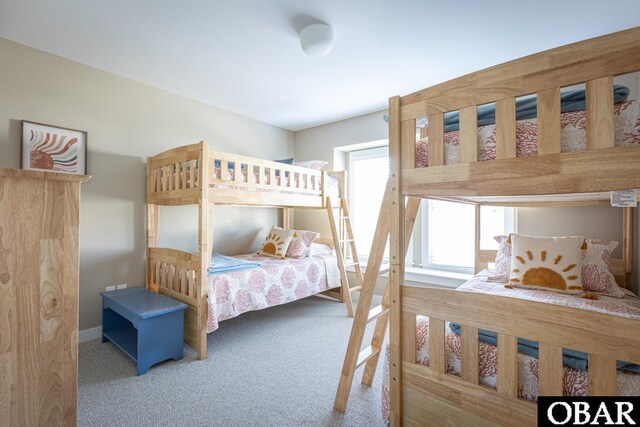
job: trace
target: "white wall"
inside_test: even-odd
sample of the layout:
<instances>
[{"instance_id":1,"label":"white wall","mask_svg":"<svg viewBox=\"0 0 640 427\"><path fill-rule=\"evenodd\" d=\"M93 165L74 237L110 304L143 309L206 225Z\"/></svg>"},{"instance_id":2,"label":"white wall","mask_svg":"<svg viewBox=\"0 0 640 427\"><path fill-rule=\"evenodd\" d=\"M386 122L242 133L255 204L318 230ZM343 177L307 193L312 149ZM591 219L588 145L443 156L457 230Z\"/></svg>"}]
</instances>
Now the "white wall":
<instances>
[{"instance_id":1,"label":"white wall","mask_svg":"<svg viewBox=\"0 0 640 427\"><path fill-rule=\"evenodd\" d=\"M207 140L213 149L270 158L289 157L293 152L293 136L291 132L132 81L0 38L0 167L19 167L20 120L24 119L88 131L88 169L93 178L82 186L80 245L80 330L100 326L101 320L99 292L109 285L124 283L138 286L144 284L145 230L145 183L146 157L176 146ZM214 249L230 254L254 251L268 229L279 220L275 209L220 208L215 209L214 224ZM197 211L193 206L161 209L160 245L195 250L197 242Z\"/></svg>"}]
</instances>

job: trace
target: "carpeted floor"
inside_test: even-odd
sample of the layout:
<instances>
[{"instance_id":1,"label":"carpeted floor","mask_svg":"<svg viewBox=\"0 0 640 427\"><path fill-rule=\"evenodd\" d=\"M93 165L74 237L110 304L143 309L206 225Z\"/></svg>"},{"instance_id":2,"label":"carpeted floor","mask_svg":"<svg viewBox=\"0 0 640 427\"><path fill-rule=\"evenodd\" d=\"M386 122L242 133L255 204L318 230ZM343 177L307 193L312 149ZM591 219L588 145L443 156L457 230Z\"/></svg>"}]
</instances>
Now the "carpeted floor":
<instances>
[{"instance_id":1,"label":"carpeted floor","mask_svg":"<svg viewBox=\"0 0 640 427\"><path fill-rule=\"evenodd\" d=\"M331 410L352 322L343 304L317 297L311 297L293 303L249 313L221 323L220 329L208 336L208 360L199 362L189 348L180 362L170 361L155 366L145 375L137 377L134 363L110 343L102 344L97 340L80 344L79 355L78 425L83 426L377 426L384 426L381 417L380 386L383 362L381 357L373 387L360 385L362 369L358 369L346 414L341 414Z\"/></svg>"}]
</instances>

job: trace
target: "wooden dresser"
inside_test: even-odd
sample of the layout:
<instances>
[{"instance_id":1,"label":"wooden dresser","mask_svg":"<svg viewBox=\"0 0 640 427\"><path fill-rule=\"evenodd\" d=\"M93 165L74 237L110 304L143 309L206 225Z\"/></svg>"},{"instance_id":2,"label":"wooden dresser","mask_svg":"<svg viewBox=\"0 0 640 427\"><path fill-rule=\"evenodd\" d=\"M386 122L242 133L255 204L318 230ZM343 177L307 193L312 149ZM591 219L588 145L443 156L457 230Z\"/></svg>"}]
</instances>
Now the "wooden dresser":
<instances>
[{"instance_id":1,"label":"wooden dresser","mask_svg":"<svg viewBox=\"0 0 640 427\"><path fill-rule=\"evenodd\" d=\"M78 252L80 184L91 177L85 176L0 168L0 426L44 426L75 425L77 412Z\"/></svg>"}]
</instances>

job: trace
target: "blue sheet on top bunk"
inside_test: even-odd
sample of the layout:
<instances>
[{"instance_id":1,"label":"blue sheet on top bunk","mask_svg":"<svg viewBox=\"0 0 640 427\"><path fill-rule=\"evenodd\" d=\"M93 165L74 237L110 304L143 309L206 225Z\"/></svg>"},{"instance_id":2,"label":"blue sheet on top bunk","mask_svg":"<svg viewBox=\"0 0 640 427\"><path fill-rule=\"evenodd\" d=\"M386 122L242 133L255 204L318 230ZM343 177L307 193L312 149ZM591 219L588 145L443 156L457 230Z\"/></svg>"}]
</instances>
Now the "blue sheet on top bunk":
<instances>
[{"instance_id":1,"label":"blue sheet on top bunk","mask_svg":"<svg viewBox=\"0 0 640 427\"><path fill-rule=\"evenodd\" d=\"M585 110L586 106L586 91L582 89L576 90L561 91L561 112L564 113L574 111ZM523 120L537 117L537 97L532 96L516 100L516 120ZM478 121L478 126L495 124L495 104L482 105L477 107ZM444 114L444 118L445 132L459 130L459 111ZM614 85L613 89L614 93L614 103L627 101L630 91L628 87L621 85Z\"/></svg>"},{"instance_id":2,"label":"blue sheet on top bunk","mask_svg":"<svg viewBox=\"0 0 640 427\"><path fill-rule=\"evenodd\" d=\"M587 370L588 362L588 355L584 352L563 348L563 364L577 370L583 371ZM518 338L518 352L531 357L538 358L539 352L539 347L538 342L520 338ZM478 337L480 341L493 346L497 346L497 333L485 330L479 330ZM638 373L640 373L640 365L631 364L626 362L618 361L617 368ZM449 325L452 332L458 335L461 333L461 325L451 322Z\"/></svg>"},{"instance_id":3,"label":"blue sheet on top bunk","mask_svg":"<svg viewBox=\"0 0 640 427\"><path fill-rule=\"evenodd\" d=\"M262 265L259 263L243 260L236 258L222 255L216 252L212 252L211 262L207 272L209 276L214 274L248 269L258 268Z\"/></svg>"}]
</instances>

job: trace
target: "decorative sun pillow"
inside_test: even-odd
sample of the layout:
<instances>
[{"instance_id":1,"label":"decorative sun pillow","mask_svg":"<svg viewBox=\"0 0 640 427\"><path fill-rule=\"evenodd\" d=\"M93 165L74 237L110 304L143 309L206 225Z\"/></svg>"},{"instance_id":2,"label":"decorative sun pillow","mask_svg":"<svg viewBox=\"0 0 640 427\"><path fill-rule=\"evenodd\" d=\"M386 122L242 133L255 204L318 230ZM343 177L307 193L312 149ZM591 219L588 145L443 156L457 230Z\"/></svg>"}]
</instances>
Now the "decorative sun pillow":
<instances>
[{"instance_id":1,"label":"decorative sun pillow","mask_svg":"<svg viewBox=\"0 0 640 427\"><path fill-rule=\"evenodd\" d=\"M312 244L320 235L319 233L311 231L298 230L294 230L293 237L289 246L286 253L286 257L295 258L301 258L306 257Z\"/></svg>"},{"instance_id":2,"label":"decorative sun pillow","mask_svg":"<svg viewBox=\"0 0 640 427\"><path fill-rule=\"evenodd\" d=\"M582 269L582 249L584 242L584 238L579 236L555 237L535 237L511 234L510 238L512 246L511 270L508 284L514 287L541 290L571 294L583 294L581 267Z\"/></svg>"},{"instance_id":3,"label":"decorative sun pillow","mask_svg":"<svg viewBox=\"0 0 640 427\"><path fill-rule=\"evenodd\" d=\"M585 291L594 292L602 295L620 298L624 298L625 294L624 289L619 287L612 273L610 257L614 249L618 246L618 242L610 240L606 240L586 239L587 249L583 251L582 258L583 263L582 268L582 274L583 286Z\"/></svg>"},{"instance_id":4,"label":"decorative sun pillow","mask_svg":"<svg viewBox=\"0 0 640 427\"><path fill-rule=\"evenodd\" d=\"M264 243L258 253L258 254L277 258L284 259L294 234L294 230L286 230L274 226L270 231Z\"/></svg>"}]
</instances>

